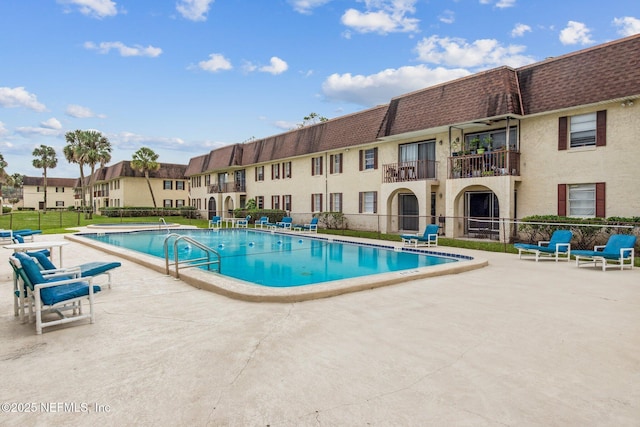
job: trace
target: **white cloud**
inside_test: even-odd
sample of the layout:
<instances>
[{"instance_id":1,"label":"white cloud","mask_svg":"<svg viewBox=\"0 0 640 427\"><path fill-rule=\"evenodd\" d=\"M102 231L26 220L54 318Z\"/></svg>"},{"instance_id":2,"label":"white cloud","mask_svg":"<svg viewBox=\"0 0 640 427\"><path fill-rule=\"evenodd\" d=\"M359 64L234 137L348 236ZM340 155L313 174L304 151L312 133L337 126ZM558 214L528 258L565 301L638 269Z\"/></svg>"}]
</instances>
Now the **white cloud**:
<instances>
[{"instance_id":1,"label":"white cloud","mask_svg":"<svg viewBox=\"0 0 640 427\"><path fill-rule=\"evenodd\" d=\"M55 137L63 135L65 133L60 129L54 129L46 127L18 127L15 132L25 137L36 136L48 136Z\"/></svg>"},{"instance_id":2,"label":"white cloud","mask_svg":"<svg viewBox=\"0 0 640 427\"><path fill-rule=\"evenodd\" d=\"M222 70L229 70L233 68L231 62L227 59L221 54L209 54L209 60L205 61L199 61L198 65L200 69L211 72L216 72Z\"/></svg>"},{"instance_id":3,"label":"white cloud","mask_svg":"<svg viewBox=\"0 0 640 427\"><path fill-rule=\"evenodd\" d=\"M56 119L55 118L51 118L43 122L39 125L43 128L54 129L59 131L62 127L61 123Z\"/></svg>"},{"instance_id":4,"label":"white cloud","mask_svg":"<svg viewBox=\"0 0 640 427\"><path fill-rule=\"evenodd\" d=\"M115 2L111 0L58 0L58 3L68 5L76 5L82 14L100 19L109 16L114 16L118 13Z\"/></svg>"},{"instance_id":5,"label":"white cloud","mask_svg":"<svg viewBox=\"0 0 640 427\"><path fill-rule=\"evenodd\" d=\"M635 18L627 16L622 18L614 18L613 23L615 26L619 27L618 32L621 36L628 36L640 33L640 19Z\"/></svg>"},{"instance_id":6,"label":"white cloud","mask_svg":"<svg viewBox=\"0 0 640 427\"><path fill-rule=\"evenodd\" d=\"M6 128L4 123L0 121L0 137L7 135L9 132Z\"/></svg>"},{"instance_id":7,"label":"white cloud","mask_svg":"<svg viewBox=\"0 0 640 427\"><path fill-rule=\"evenodd\" d=\"M515 6L515 4L516 0L500 0L496 3L496 7L501 8L506 8Z\"/></svg>"},{"instance_id":8,"label":"white cloud","mask_svg":"<svg viewBox=\"0 0 640 427\"><path fill-rule=\"evenodd\" d=\"M275 56L270 58L270 65L266 66L263 66L259 68L260 71L270 73L275 75L280 74L284 72L288 69L288 64L283 60Z\"/></svg>"},{"instance_id":9,"label":"white cloud","mask_svg":"<svg viewBox=\"0 0 640 427\"><path fill-rule=\"evenodd\" d=\"M442 12L442 13L438 18L440 21L446 24L453 24L455 21L455 13L450 10L446 10Z\"/></svg>"},{"instance_id":10,"label":"white cloud","mask_svg":"<svg viewBox=\"0 0 640 427\"><path fill-rule=\"evenodd\" d=\"M568 21L567 27L560 31L559 39L563 45L567 45L580 44L584 45L594 43L590 36L591 31L584 23L573 21Z\"/></svg>"},{"instance_id":11,"label":"white cloud","mask_svg":"<svg viewBox=\"0 0 640 427\"><path fill-rule=\"evenodd\" d=\"M375 74L370 75L334 74L330 76L323 82L322 89L324 95L327 99L343 101L354 103L368 107L381 104L386 104L393 97L447 81L469 75L469 71L462 69L446 69L442 67L430 68L423 65L407 66L396 69L387 69Z\"/></svg>"},{"instance_id":12,"label":"white cloud","mask_svg":"<svg viewBox=\"0 0 640 427\"><path fill-rule=\"evenodd\" d=\"M105 118L106 116L102 114L96 114L90 109L86 107L73 104L69 104L65 112L69 116L77 118L93 118L91 117Z\"/></svg>"},{"instance_id":13,"label":"white cloud","mask_svg":"<svg viewBox=\"0 0 640 427\"><path fill-rule=\"evenodd\" d=\"M502 46L496 39L482 39L469 43L460 38L440 37L436 35L421 39L416 48L418 59L424 62L448 66L471 68L485 68L506 65L513 67L517 67L535 62L534 58L521 54L525 50L525 46L515 45Z\"/></svg>"},{"instance_id":14,"label":"white cloud","mask_svg":"<svg viewBox=\"0 0 640 427\"><path fill-rule=\"evenodd\" d=\"M530 26L525 24L519 23L517 23L511 32L511 36L514 37L521 37L527 32L531 32L532 30Z\"/></svg>"},{"instance_id":15,"label":"white cloud","mask_svg":"<svg viewBox=\"0 0 640 427\"><path fill-rule=\"evenodd\" d=\"M327 3L332 0L289 0L289 2L296 11L303 14L310 14L313 9L321 6Z\"/></svg>"},{"instance_id":16,"label":"white cloud","mask_svg":"<svg viewBox=\"0 0 640 427\"><path fill-rule=\"evenodd\" d=\"M363 33L376 32L382 34L394 32L414 32L418 31L418 19L406 16L415 13L415 7L416 0L364 0L367 11L362 12L352 8L347 10L343 15L341 20L344 25L358 32Z\"/></svg>"},{"instance_id":17,"label":"white cloud","mask_svg":"<svg viewBox=\"0 0 640 427\"><path fill-rule=\"evenodd\" d=\"M278 120L273 123L273 125L277 128L284 130L288 130L297 129L298 127L298 123L287 121L282 120Z\"/></svg>"},{"instance_id":18,"label":"white cloud","mask_svg":"<svg viewBox=\"0 0 640 427\"><path fill-rule=\"evenodd\" d=\"M210 4L214 2L214 0L179 0L176 6L176 10L186 19L194 21L206 21L206 15L210 8Z\"/></svg>"},{"instance_id":19,"label":"white cloud","mask_svg":"<svg viewBox=\"0 0 640 427\"><path fill-rule=\"evenodd\" d=\"M156 57L162 54L162 49L150 45L146 47L140 46L142 45L127 46L121 42L102 42L97 45L92 42L85 42L84 47L89 50L96 50L102 54L106 54L113 49L119 51L120 55L125 57L134 56Z\"/></svg>"},{"instance_id":20,"label":"white cloud","mask_svg":"<svg viewBox=\"0 0 640 427\"><path fill-rule=\"evenodd\" d=\"M39 102L38 101L36 95L29 93L22 87L8 88L10 87L0 87L0 106L6 107L8 108L23 107L39 112L47 111L45 105Z\"/></svg>"},{"instance_id":21,"label":"white cloud","mask_svg":"<svg viewBox=\"0 0 640 427\"><path fill-rule=\"evenodd\" d=\"M186 145L184 140L180 138L162 137L154 137L137 134L125 131L108 136L110 141L119 148L124 149L136 149L142 146L148 146L153 149L158 149L181 150L185 149Z\"/></svg>"}]
</instances>

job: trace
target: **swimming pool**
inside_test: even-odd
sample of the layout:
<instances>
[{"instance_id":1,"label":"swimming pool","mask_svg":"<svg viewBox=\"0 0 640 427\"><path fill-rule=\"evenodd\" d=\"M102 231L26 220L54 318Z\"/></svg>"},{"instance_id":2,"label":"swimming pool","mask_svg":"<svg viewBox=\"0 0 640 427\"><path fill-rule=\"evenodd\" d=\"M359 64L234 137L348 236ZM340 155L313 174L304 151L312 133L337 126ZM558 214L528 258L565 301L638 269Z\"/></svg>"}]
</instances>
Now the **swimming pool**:
<instances>
[{"instance_id":1,"label":"swimming pool","mask_svg":"<svg viewBox=\"0 0 640 427\"><path fill-rule=\"evenodd\" d=\"M392 272L409 271L420 268L456 262L459 258L433 255L411 249L397 249L381 245L363 245L311 236L236 229L210 230L197 229L176 231L182 235L186 235L218 251L221 256L221 274L250 283L268 287L294 287ZM164 260L164 242L167 235L166 231L141 231L139 232L82 234L85 238L150 255ZM191 259L204 256L202 251L184 241L179 241L180 259ZM173 244L168 245L170 259L173 260Z\"/></svg>"}]
</instances>

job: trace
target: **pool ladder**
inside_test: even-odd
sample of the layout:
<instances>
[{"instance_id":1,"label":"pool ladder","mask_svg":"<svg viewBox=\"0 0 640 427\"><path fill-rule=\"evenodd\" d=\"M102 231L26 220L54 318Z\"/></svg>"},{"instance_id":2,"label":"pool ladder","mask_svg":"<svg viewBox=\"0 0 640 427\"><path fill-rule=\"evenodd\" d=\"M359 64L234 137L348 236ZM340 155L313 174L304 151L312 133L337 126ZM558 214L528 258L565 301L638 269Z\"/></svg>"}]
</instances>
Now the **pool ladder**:
<instances>
[{"instance_id":1,"label":"pool ladder","mask_svg":"<svg viewBox=\"0 0 640 427\"><path fill-rule=\"evenodd\" d=\"M164 250L166 274L170 276L170 268L169 251L168 251L170 240L173 240L174 263L175 271L175 277L179 279L179 269L200 266L207 266L208 271L211 271L211 265L215 266L218 273L220 272L221 262L221 258L219 253L213 249L188 236L182 235L175 233L171 233L166 236L164 240ZM186 242L204 251L205 252L205 256L198 258L183 260L179 259L179 255L178 245L180 241Z\"/></svg>"}]
</instances>

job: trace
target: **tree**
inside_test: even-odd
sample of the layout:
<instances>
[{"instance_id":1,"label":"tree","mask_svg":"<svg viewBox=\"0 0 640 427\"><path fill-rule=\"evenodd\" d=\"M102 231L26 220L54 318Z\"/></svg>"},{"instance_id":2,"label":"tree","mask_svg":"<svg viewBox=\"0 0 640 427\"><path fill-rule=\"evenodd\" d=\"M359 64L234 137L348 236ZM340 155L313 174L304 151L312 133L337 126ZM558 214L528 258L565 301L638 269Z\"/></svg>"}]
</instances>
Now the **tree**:
<instances>
[{"instance_id":1,"label":"tree","mask_svg":"<svg viewBox=\"0 0 640 427\"><path fill-rule=\"evenodd\" d=\"M84 153L85 144L82 142L85 138L85 132L81 130L72 131L66 132L65 139L67 142L63 149L64 156L69 163L75 163L79 165L80 171L81 199L81 206L83 209L86 205L86 189L84 173L85 158Z\"/></svg>"},{"instance_id":2,"label":"tree","mask_svg":"<svg viewBox=\"0 0 640 427\"><path fill-rule=\"evenodd\" d=\"M107 163L111 161L111 156L112 146L108 139L101 132L93 130L88 130L82 132L81 139L80 157L83 163L90 166L89 190L90 198L90 204L91 208L86 216L88 219L92 219L94 204L94 194L93 189L96 180L95 167L99 164L101 169Z\"/></svg>"},{"instance_id":3,"label":"tree","mask_svg":"<svg viewBox=\"0 0 640 427\"><path fill-rule=\"evenodd\" d=\"M5 169L8 165L8 164L5 160L3 155L1 153L0 156L0 184L5 182L7 181L8 175ZM0 197L2 197L1 186L0 187Z\"/></svg>"},{"instance_id":4,"label":"tree","mask_svg":"<svg viewBox=\"0 0 640 427\"><path fill-rule=\"evenodd\" d=\"M57 165L57 159L55 149L52 147L40 144L40 146L35 148L32 154L35 158L32 163L34 167L39 169L43 169L44 183L44 209L43 213L47 214L46 213L47 205L47 170L55 168Z\"/></svg>"},{"instance_id":5,"label":"tree","mask_svg":"<svg viewBox=\"0 0 640 427\"><path fill-rule=\"evenodd\" d=\"M157 161L159 155L149 148L145 147L142 147L134 153L132 158L131 165L132 168L144 174L150 191L154 208L157 207L149 176L149 172L159 170L161 166Z\"/></svg>"},{"instance_id":6,"label":"tree","mask_svg":"<svg viewBox=\"0 0 640 427\"><path fill-rule=\"evenodd\" d=\"M298 128L301 128L306 126L315 124L321 122L325 122L329 120L325 117L323 116L319 116L317 113L313 112L303 118L303 122L300 124L298 124Z\"/></svg>"}]
</instances>

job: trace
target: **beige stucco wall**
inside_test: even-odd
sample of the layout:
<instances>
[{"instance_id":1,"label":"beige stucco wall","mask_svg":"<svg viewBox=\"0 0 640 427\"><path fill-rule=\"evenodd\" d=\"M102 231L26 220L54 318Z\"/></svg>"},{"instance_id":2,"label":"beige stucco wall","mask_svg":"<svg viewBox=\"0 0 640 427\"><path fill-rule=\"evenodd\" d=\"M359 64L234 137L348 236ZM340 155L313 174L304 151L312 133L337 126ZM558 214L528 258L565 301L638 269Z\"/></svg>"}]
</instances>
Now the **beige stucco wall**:
<instances>
[{"instance_id":1,"label":"beige stucco wall","mask_svg":"<svg viewBox=\"0 0 640 427\"><path fill-rule=\"evenodd\" d=\"M153 207L153 200L145 177L121 177L116 179L119 181L119 188L113 189L109 189L109 193L108 197L97 198L96 203L99 209L106 205L105 199L109 199L109 207ZM168 199L172 200L172 206L176 208L176 200L184 200L184 206L189 206L189 201L188 180L181 180L171 179L173 190L164 190L163 187L165 179L155 178L151 178L150 180L157 207L162 207L164 199ZM176 190L176 181L184 181L184 190ZM115 201L119 199L119 205ZM104 183L102 182L96 185Z\"/></svg>"},{"instance_id":2,"label":"beige stucco wall","mask_svg":"<svg viewBox=\"0 0 640 427\"><path fill-rule=\"evenodd\" d=\"M56 186L47 186L47 208L62 208L56 206L56 202L62 201L65 209L71 206L75 206L74 191L72 187L59 187L59 189L64 188L64 192L56 192ZM39 203L44 201L44 188L40 186L41 192L37 191L38 186L31 186L27 185L23 187L23 206L26 208L34 208L35 210L39 210Z\"/></svg>"}]
</instances>

